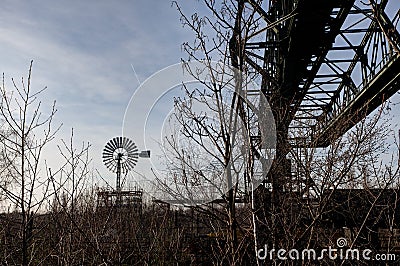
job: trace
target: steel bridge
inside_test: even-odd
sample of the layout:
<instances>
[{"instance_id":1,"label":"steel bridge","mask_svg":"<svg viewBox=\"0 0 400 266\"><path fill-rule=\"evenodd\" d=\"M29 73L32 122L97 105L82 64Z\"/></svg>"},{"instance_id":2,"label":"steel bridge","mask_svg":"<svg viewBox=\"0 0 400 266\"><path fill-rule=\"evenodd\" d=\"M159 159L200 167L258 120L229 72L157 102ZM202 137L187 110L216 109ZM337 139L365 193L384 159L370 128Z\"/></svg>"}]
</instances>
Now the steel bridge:
<instances>
[{"instance_id":1,"label":"steel bridge","mask_svg":"<svg viewBox=\"0 0 400 266\"><path fill-rule=\"evenodd\" d=\"M389 9L388 0L368 0L364 2L357 0L271 0L267 1L249 0L242 0L242 8L238 8L238 16L243 21L252 21L253 32L242 39L244 47L243 63L262 76L262 91L267 97L276 94L289 100L288 109L290 119L289 134L292 146L303 147L326 147L378 107L386 100L398 91L400 79L400 36L398 28L399 11Z\"/></svg>"}]
</instances>

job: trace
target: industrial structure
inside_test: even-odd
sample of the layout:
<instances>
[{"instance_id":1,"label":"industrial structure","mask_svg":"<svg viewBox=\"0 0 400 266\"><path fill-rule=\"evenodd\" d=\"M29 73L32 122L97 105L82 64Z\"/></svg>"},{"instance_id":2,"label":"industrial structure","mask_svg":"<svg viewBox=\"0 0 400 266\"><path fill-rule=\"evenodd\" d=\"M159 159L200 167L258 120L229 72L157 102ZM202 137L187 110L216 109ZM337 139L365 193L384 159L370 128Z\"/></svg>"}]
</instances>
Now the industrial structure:
<instances>
[{"instance_id":1,"label":"industrial structure","mask_svg":"<svg viewBox=\"0 0 400 266\"><path fill-rule=\"evenodd\" d=\"M282 243L282 239L289 235L291 247L327 247L336 236L344 236L350 241L357 239L357 244L382 252L390 249L395 252L400 252L399 206L400 202L399 189L330 189L317 193L310 193L315 184L308 173L292 170L302 161L301 154L295 159L288 155L290 150L327 147L377 108L400 89L400 40L399 27L400 13L387 15L388 0L363 2L358 0L271 0L267 1L239 0L237 4L235 25L229 45L230 56L233 67L258 74L261 78L261 90L251 93L265 96L269 102L276 124L277 136L276 157L264 185L259 187L254 194L262 203L256 202L251 209L260 221L257 242L275 247ZM122 190L121 177L134 167L140 154L132 141L122 137L111 139L104 149L103 158L107 167L117 175L115 190L98 192L98 206L140 208L142 202L142 190ZM185 229L189 232L185 243L203 243L215 241L224 248L229 241L227 225L221 223L219 232L212 232L207 220L200 215L194 216L194 207L181 213L170 209L170 203L158 199L153 201L153 208L161 208L159 212L174 221L167 225L177 231ZM262 149L260 132L251 132L252 151ZM230 220L233 242L240 238L235 226L240 223L234 219ZM210 209L216 209L213 204L226 207L229 196L209 203ZM252 21L252 34L242 35L245 21ZM250 203L248 195L241 200L231 197L232 203ZM253 231L252 225L245 224L242 228L249 236ZM239 211L230 203L228 212ZM296 182L295 190L287 189ZM245 116L247 112L239 112L240 116ZM291 229L284 232L284 225ZM258 160L256 151L253 160ZM240 117L244 121L248 121L246 117ZM200 254L197 249L193 254Z\"/></svg>"},{"instance_id":2,"label":"industrial structure","mask_svg":"<svg viewBox=\"0 0 400 266\"><path fill-rule=\"evenodd\" d=\"M367 1L351 0L271 0L267 1L239 0L235 12L236 17L229 45L229 49L232 66L242 71L254 73L261 78L260 89L248 93L263 95L268 101L275 120L277 135L276 156L263 186L258 188L258 219L263 220L258 229L266 234L257 240L274 247L282 245L283 238L289 235L291 245L300 247L329 244L335 234L343 235L351 231L359 246L366 240L376 250L388 250L388 243L392 244L391 248L398 251L400 239L398 217L398 189L343 189L339 186L332 190L321 191L309 172L298 169L304 162L304 150L328 147L355 125L373 112L400 89L400 56L399 11L389 9L389 0L371 0ZM263 148L261 132L251 132L253 160L258 160ZM246 112L240 112L241 120L247 121ZM359 211L360 218L348 215ZM323 236L328 236L326 244L322 240ZM319 212L321 216L312 217Z\"/></svg>"},{"instance_id":3,"label":"industrial structure","mask_svg":"<svg viewBox=\"0 0 400 266\"><path fill-rule=\"evenodd\" d=\"M261 75L261 87L258 93L263 94L268 100L275 119L277 133L276 160L270 172L274 177L268 180L275 191L283 191L286 184L292 182L282 166L297 163L288 161L287 154L290 149L326 147L350 129L398 91L400 78L400 54L399 13L393 14L391 19L387 13L388 0L375 1L335 0L324 1L316 0L296 0L268 1L242 0L238 3L235 25L229 45L233 67ZM295 178L303 183L297 186L308 191L310 187L309 179L303 175ZM259 149L259 132L250 136L255 150ZM253 26L253 33L242 32L246 22Z\"/></svg>"}]
</instances>

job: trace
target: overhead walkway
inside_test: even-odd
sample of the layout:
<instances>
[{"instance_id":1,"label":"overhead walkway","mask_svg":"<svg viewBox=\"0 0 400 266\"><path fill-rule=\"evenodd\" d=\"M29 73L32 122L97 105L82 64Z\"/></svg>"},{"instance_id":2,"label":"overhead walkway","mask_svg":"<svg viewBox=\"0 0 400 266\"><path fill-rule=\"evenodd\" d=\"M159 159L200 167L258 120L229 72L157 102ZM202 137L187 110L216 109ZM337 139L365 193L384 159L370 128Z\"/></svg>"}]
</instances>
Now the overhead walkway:
<instances>
[{"instance_id":1,"label":"overhead walkway","mask_svg":"<svg viewBox=\"0 0 400 266\"><path fill-rule=\"evenodd\" d=\"M372 6L358 0L295 0L270 1L262 6L256 0L246 0L245 5L253 9L255 17L266 22L260 25L260 29L245 40L245 62L262 76L262 87L260 91L266 95L272 105L282 97L287 105L282 105L288 113L287 118L291 121L289 129L290 141L293 147L326 147L334 140L343 134L378 107L399 89L400 73L400 36L395 18L390 19L385 12L388 0L383 0Z\"/></svg>"}]
</instances>

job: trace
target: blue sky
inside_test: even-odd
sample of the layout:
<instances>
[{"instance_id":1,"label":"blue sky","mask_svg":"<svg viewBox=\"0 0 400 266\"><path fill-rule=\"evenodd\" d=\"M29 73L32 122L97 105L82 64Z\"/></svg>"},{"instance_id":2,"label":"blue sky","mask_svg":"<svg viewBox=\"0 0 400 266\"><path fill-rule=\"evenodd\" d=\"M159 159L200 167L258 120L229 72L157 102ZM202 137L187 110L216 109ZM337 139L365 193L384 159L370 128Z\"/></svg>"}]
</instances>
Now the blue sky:
<instances>
[{"instance_id":1,"label":"blue sky","mask_svg":"<svg viewBox=\"0 0 400 266\"><path fill-rule=\"evenodd\" d=\"M109 139L121 134L123 116L130 99L139 83L132 69L133 65L140 83L160 69L179 62L181 58L187 58L181 50L181 44L185 41L193 40L193 34L181 25L178 12L169 0L143 0L107 1L103 0L79 1L56 1L44 0L20 1L4 0L0 12L0 72L4 72L8 83L12 77L18 80L27 74L30 60L34 60L33 73L33 85L35 89L48 88L43 94L42 101L48 105L56 99L58 111L55 124L64 123L53 145L59 144L61 138L68 139L71 129L74 128L77 145L83 141L89 141L93 146L91 153L95 167L105 176L109 176L114 183L114 175L107 172L101 161L101 154L103 147ZM195 0L185 1L183 8L189 14L201 9L202 4ZM47 159L56 163L53 146L45 154ZM399 7L397 0L391 0L390 13L397 11ZM150 164L139 162L138 171L148 169ZM129 136L134 140L141 137Z\"/></svg>"},{"instance_id":2,"label":"blue sky","mask_svg":"<svg viewBox=\"0 0 400 266\"><path fill-rule=\"evenodd\" d=\"M192 39L192 34L181 26L177 9L171 6L171 1L148 0L144 1L32 1L3 1L0 11L0 72L4 72L7 82L13 77L18 80L27 74L30 60L34 60L33 71L33 83L34 89L48 88L42 96L42 101L49 105L53 100L57 101L58 112L56 116L56 123L64 123L54 145L59 143L59 139L68 137L73 126L77 144L84 140L93 144L92 155L95 166L103 173L107 173L101 163L101 151L104 145L110 138L120 135L123 115L132 94L139 84L132 69L133 65L140 81L166 66L179 62L184 55L181 51L181 44L185 41ZM191 1L185 5L190 9L198 7L197 1Z\"/></svg>"},{"instance_id":3,"label":"blue sky","mask_svg":"<svg viewBox=\"0 0 400 266\"><path fill-rule=\"evenodd\" d=\"M74 1L70 2L38 1L23 2L19 1L8 1L0 11L1 53L0 71L5 72L7 77L18 78L26 74L30 59L34 59L34 85L39 86L49 86L48 96L57 99L62 119L66 126L73 121L76 126L96 121L100 124L109 127L125 107L132 91L138 84L130 65L135 65L140 81L166 65L178 62L181 56L180 44L190 36L180 27L178 14L168 1L120 1L118 5L111 1Z\"/></svg>"}]
</instances>

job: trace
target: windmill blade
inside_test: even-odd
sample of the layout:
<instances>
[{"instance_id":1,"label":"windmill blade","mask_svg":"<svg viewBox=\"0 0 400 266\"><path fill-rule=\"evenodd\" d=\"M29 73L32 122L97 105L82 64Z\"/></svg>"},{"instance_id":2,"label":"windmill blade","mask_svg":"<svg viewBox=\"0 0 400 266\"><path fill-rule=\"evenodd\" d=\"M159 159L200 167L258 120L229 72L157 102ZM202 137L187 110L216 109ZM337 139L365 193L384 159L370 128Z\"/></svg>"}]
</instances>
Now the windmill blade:
<instances>
[{"instance_id":1,"label":"windmill blade","mask_svg":"<svg viewBox=\"0 0 400 266\"><path fill-rule=\"evenodd\" d=\"M115 159L109 158L105 158L107 159L103 159L103 162L106 164L115 164L117 163L113 160Z\"/></svg>"},{"instance_id":2,"label":"windmill blade","mask_svg":"<svg viewBox=\"0 0 400 266\"><path fill-rule=\"evenodd\" d=\"M126 163L127 167L130 169L131 169L136 165L135 162L130 161Z\"/></svg>"},{"instance_id":3,"label":"windmill blade","mask_svg":"<svg viewBox=\"0 0 400 266\"><path fill-rule=\"evenodd\" d=\"M129 155L131 155L133 152L134 154L134 148L132 147L127 149L126 150Z\"/></svg>"},{"instance_id":4,"label":"windmill blade","mask_svg":"<svg viewBox=\"0 0 400 266\"><path fill-rule=\"evenodd\" d=\"M116 138L114 138L111 140L110 141L112 144L114 148L114 151L118 149L119 148L118 144L116 140Z\"/></svg>"},{"instance_id":5,"label":"windmill blade","mask_svg":"<svg viewBox=\"0 0 400 266\"><path fill-rule=\"evenodd\" d=\"M135 152L133 151L137 150L137 146L136 145L132 145L129 150L132 152Z\"/></svg>"},{"instance_id":6,"label":"windmill blade","mask_svg":"<svg viewBox=\"0 0 400 266\"><path fill-rule=\"evenodd\" d=\"M138 158L138 157L137 153L131 153L129 156L129 158L136 158L134 159Z\"/></svg>"},{"instance_id":7,"label":"windmill blade","mask_svg":"<svg viewBox=\"0 0 400 266\"><path fill-rule=\"evenodd\" d=\"M111 140L106 144L105 149L109 149L109 150L113 151L117 148L115 147L113 142L111 142Z\"/></svg>"},{"instance_id":8,"label":"windmill blade","mask_svg":"<svg viewBox=\"0 0 400 266\"><path fill-rule=\"evenodd\" d=\"M112 158L113 157L113 153L111 152L103 152L102 157L103 158Z\"/></svg>"},{"instance_id":9,"label":"windmill blade","mask_svg":"<svg viewBox=\"0 0 400 266\"><path fill-rule=\"evenodd\" d=\"M111 152L105 151L107 152L103 152L102 158L113 158L113 152Z\"/></svg>"},{"instance_id":10,"label":"windmill blade","mask_svg":"<svg viewBox=\"0 0 400 266\"><path fill-rule=\"evenodd\" d=\"M106 153L108 153L112 155L115 149L110 146L107 145L103 150L103 154Z\"/></svg>"},{"instance_id":11,"label":"windmill blade","mask_svg":"<svg viewBox=\"0 0 400 266\"><path fill-rule=\"evenodd\" d=\"M117 164L116 160L111 156L112 157L109 157L103 158L103 161L104 163L108 163Z\"/></svg>"},{"instance_id":12,"label":"windmill blade","mask_svg":"<svg viewBox=\"0 0 400 266\"><path fill-rule=\"evenodd\" d=\"M129 165L131 164L131 162L130 158L128 158L125 163Z\"/></svg>"},{"instance_id":13,"label":"windmill blade","mask_svg":"<svg viewBox=\"0 0 400 266\"><path fill-rule=\"evenodd\" d=\"M113 138L116 140L114 140L117 146L117 148L121 148L122 146L119 141L119 137Z\"/></svg>"},{"instance_id":14,"label":"windmill blade","mask_svg":"<svg viewBox=\"0 0 400 266\"><path fill-rule=\"evenodd\" d=\"M123 140L123 146L127 148L127 150L129 146L129 142L130 140L128 138L124 137Z\"/></svg>"},{"instance_id":15,"label":"windmill blade","mask_svg":"<svg viewBox=\"0 0 400 266\"><path fill-rule=\"evenodd\" d=\"M103 158L103 162L108 161L113 159L113 158L109 156L105 156L105 158L103 155L102 160Z\"/></svg>"},{"instance_id":16,"label":"windmill blade","mask_svg":"<svg viewBox=\"0 0 400 266\"><path fill-rule=\"evenodd\" d=\"M108 169L113 172L114 170L115 167L116 169L116 165L112 163L108 163L106 164L105 164Z\"/></svg>"},{"instance_id":17,"label":"windmill blade","mask_svg":"<svg viewBox=\"0 0 400 266\"><path fill-rule=\"evenodd\" d=\"M108 145L112 151L115 151L117 149L116 142L115 144L112 138L108 143Z\"/></svg>"},{"instance_id":18,"label":"windmill blade","mask_svg":"<svg viewBox=\"0 0 400 266\"><path fill-rule=\"evenodd\" d=\"M126 146L128 150L132 150L136 148L136 146L134 142L130 140L128 140L127 145L128 146Z\"/></svg>"},{"instance_id":19,"label":"windmill blade","mask_svg":"<svg viewBox=\"0 0 400 266\"><path fill-rule=\"evenodd\" d=\"M118 141L119 147L124 147L123 144L123 138L121 137L117 137Z\"/></svg>"},{"instance_id":20,"label":"windmill blade","mask_svg":"<svg viewBox=\"0 0 400 266\"><path fill-rule=\"evenodd\" d=\"M137 162L138 160L138 158L134 156L129 156L128 160Z\"/></svg>"},{"instance_id":21,"label":"windmill blade","mask_svg":"<svg viewBox=\"0 0 400 266\"><path fill-rule=\"evenodd\" d=\"M113 161L115 160L111 157L107 157L109 158L103 158L103 162L106 162Z\"/></svg>"},{"instance_id":22,"label":"windmill blade","mask_svg":"<svg viewBox=\"0 0 400 266\"><path fill-rule=\"evenodd\" d=\"M126 147L130 147L130 146L134 145L133 141L129 140L131 139L125 138L126 146Z\"/></svg>"},{"instance_id":23,"label":"windmill blade","mask_svg":"<svg viewBox=\"0 0 400 266\"><path fill-rule=\"evenodd\" d=\"M130 169L133 169L136 165L136 161L131 160L126 163L129 165Z\"/></svg>"},{"instance_id":24,"label":"windmill blade","mask_svg":"<svg viewBox=\"0 0 400 266\"><path fill-rule=\"evenodd\" d=\"M121 148L124 148L123 139L123 137L118 137L118 142Z\"/></svg>"},{"instance_id":25,"label":"windmill blade","mask_svg":"<svg viewBox=\"0 0 400 266\"><path fill-rule=\"evenodd\" d=\"M127 162L128 161L129 162L134 162L135 163L139 160L135 159L137 158L132 157L128 158Z\"/></svg>"},{"instance_id":26,"label":"windmill blade","mask_svg":"<svg viewBox=\"0 0 400 266\"><path fill-rule=\"evenodd\" d=\"M121 148L122 144L120 142L120 137L116 137L114 138L116 143L117 143L117 147L120 148Z\"/></svg>"},{"instance_id":27,"label":"windmill blade","mask_svg":"<svg viewBox=\"0 0 400 266\"><path fill-rule=\"evenodd\" d=\"M136 164L138 160L137 158L131 156L131 157L128 158L127 162L131 163L135 163Z\"/></svg>"}]
</instances>

